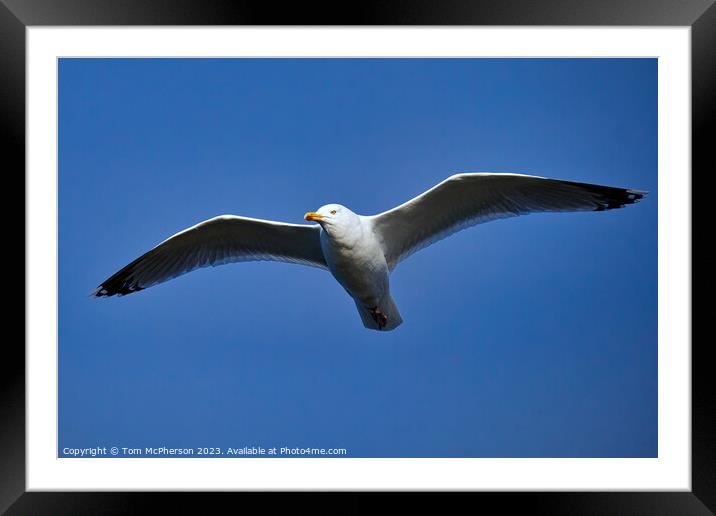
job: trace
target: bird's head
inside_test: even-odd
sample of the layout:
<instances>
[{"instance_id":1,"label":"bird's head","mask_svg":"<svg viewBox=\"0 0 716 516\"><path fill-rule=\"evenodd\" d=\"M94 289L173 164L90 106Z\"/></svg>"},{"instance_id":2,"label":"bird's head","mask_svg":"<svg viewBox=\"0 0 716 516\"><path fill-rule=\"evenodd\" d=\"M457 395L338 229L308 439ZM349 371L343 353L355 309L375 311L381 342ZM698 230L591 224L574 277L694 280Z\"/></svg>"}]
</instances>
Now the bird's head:
<instances>
[{"instance_id":1,"label":"bird's head","mask_svg":"<svg viewBox=\"0 0 716 516\"><path fill-rule=\"evenodd\" d=\"M359 221L358 216L348 208L339 204L329 204L321 207L315 212L309 212L304 215L304 220L318 222L325 230L334 230L348 227Z\"/></svg>"}]
</instances>

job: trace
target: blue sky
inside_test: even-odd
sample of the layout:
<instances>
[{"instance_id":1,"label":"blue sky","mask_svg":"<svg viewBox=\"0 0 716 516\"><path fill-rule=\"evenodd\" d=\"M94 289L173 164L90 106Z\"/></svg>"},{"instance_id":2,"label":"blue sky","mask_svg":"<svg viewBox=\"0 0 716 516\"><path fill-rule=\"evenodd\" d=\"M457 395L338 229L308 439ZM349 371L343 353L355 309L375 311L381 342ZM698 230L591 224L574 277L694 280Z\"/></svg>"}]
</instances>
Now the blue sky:
<instances>
[{"instance_id":1,"label":"blue sky","mask_svg":"<svg viewBox=\"0 0 716 516\"><path fill-rule=\"evenodd\" d=\"M657 61L653 59L62 59L59 64L59 447L345 447L350 457L640 457L657 455ZM328 272L296 265L260 261L203 269L128 297L97 300L87 294L109 275L175 232L216 215L227 213L299 223L304 213L334 201L365 215L380 212L417 195L455 172L515 172L649 190L649 196L638 205L602 213L536 214L472 227L413 255L392 273L392 290L405 322L393 333L364 330L352 301Z\"/></svg>"}]
</instances>

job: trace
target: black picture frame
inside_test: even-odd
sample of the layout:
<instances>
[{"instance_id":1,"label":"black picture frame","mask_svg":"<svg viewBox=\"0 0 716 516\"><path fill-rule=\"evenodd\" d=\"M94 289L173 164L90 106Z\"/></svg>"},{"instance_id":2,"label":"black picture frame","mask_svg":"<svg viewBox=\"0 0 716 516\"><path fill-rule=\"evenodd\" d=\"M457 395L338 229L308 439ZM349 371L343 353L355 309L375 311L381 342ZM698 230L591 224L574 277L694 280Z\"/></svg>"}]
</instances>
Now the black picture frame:
<instances>
[{"instance_id":1,"label":"black picture frame","mask_svg":"<svg viewBox=\"0 0 716 516\"><path fill-rule=\"evenodd\" d=\"M692 178L713 168L711 135L716 111L716 8L713 0L503 0L403 0L364 1L356 3L312 4L287 2L279 7L270 2L211 0L0 0L0 120L6 150L3 155L5 185L9 179L23 180L25 163L25 30L27 26L124 25L552 25L691 26L692 55ZM269 493L133 493L25 492L25 349L19 338L6 331L0 377L0 511L12 515L39 514L138 514L158 502L167 513L207 512L209 504L250 500L261 503ZM472 493L459 495L479 498L469 504L497 503L501 511L520 510L538 514L712 514L716 509L716 442L713 438L716 411L706 349L708 342L692 339L692 492ZM375 494L347 493L310 500L311 512L355 512L372 504ZM272 494L272 503L293 505L307 500L304 493ZM17 208L5 216L9 226L18 226ZM6 193L24 191L24 180L17 190L6 187ZM426 508L426 499L421 494L419 503ZM444 508L444 499L433 502ZM6 202L15 196L5 194Z\"/></svg>"}]
</instances>

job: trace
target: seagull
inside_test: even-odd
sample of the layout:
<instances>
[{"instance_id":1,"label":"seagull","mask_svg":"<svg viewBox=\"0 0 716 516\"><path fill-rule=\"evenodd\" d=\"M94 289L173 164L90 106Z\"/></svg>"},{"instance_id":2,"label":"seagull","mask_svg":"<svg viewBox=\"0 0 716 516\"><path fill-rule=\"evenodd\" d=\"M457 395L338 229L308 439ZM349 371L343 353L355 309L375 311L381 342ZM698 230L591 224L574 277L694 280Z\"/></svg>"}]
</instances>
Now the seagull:
<instances>
[{"instance_id":1,"label":"seagull","mask_svg":"<svg viewBox=\"0 0 716 516\"><path fill-rule=\"evenodd\" d=\"M175 234L112 275L91 293L96 297L119 296L134 293L200 268L235 262L265 260L302 264L328 270L354 301L363 324L368 329L383 331L396 329L403 321L390 290L389 275L400 262L417 251L465 228L494 220L537 212L605 211L636 203L646 195L644 191L518 174L500 173L461 173L452 176L407 202L377 215L360 215L339 204L328 204L305 214L304 219L318 224L294 224L230 215L217 216Z\"/></svg>"}]
</instances>

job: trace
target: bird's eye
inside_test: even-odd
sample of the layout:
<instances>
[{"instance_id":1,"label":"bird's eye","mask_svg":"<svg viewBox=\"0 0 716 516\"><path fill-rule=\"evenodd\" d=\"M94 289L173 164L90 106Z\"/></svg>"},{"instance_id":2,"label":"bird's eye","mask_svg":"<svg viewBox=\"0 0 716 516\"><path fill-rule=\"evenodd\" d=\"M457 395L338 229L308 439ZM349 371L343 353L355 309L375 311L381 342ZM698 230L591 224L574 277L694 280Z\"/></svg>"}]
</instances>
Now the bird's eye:
<instances>
[{"instance_id":1,"label":"bird's eye","mask_svg":"<svg viewBox=\"0 0 716 516\"><path fill-rule=\"evenodd\" d=\"M337 211L336 210L332 210L331 209L330 214L335 215Z\"/></svg>"}]
</instances>

